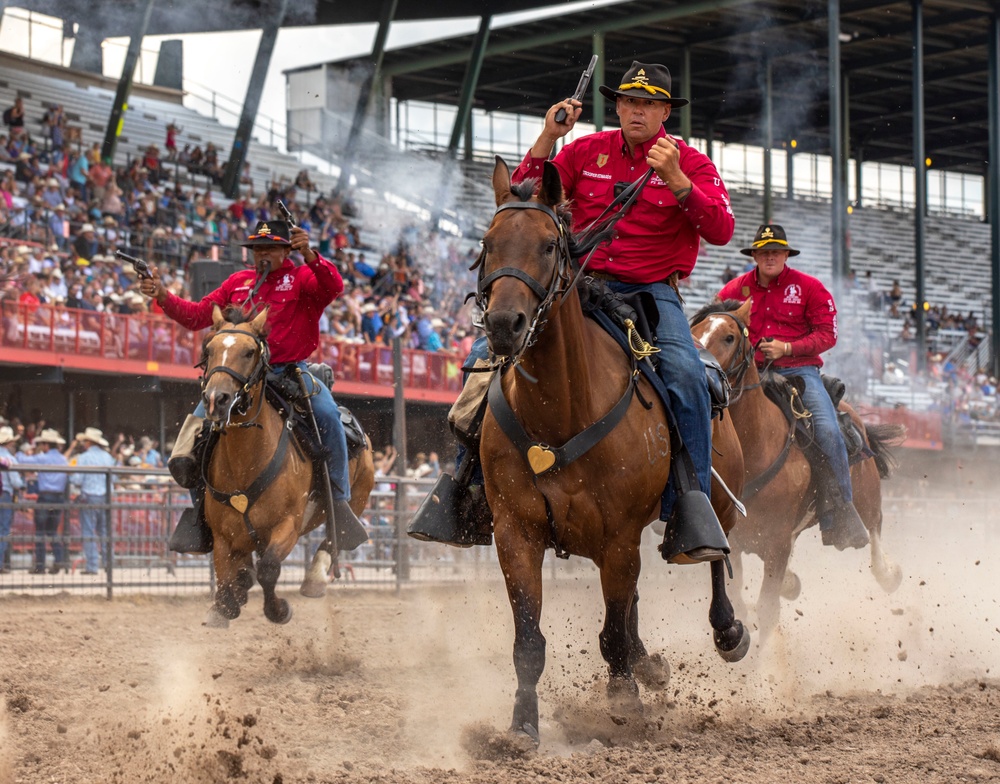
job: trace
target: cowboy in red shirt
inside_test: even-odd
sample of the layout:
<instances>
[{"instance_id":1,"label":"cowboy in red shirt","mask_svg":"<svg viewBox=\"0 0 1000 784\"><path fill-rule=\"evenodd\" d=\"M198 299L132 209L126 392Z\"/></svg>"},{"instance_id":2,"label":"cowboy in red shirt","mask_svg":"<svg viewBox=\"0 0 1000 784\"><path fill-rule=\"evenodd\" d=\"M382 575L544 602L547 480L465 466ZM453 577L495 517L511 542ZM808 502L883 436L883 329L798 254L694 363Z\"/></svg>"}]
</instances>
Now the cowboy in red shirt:
<instances>
[{"instance_id":1,"label":"cowboy in red shirt","mask_svg":"<svg viewBox=\"0 0 1000 784\"><path fill-rule=\"evenodd\" d=\"M615 199L616 188L640 180L651 167L653 174L629 212L616 224L612 242L598 247L588 265L588 273L605 281L609 289L623 295L645 290L653 295L660 315L657 330L658 372L665 385L681 437L693 461L705 503L692 508L705 509L700 526L673 513L676 492L670 481L661 499L661 519L669 523L665 541L702 539L703 544L681 553L662 552L665 559L681 563L716 560L729 551L725 536L707 498L711 491L711 413L705 370L691 336L677 289L677 281L690 275L695 265L701 239L716 245L728 244L734 232L734 218L725 186L712 160L684 142L667 135L663 127L673 108L689 104L687 99L672 96L670 72L664 65L633 62L616 89L601 85L601 93L614 101L621 128L592 134L566 144L553 159L571 207L575 232L585 228ZM549 108L541 134L513 174L512 181L538 176L555 143L572 129L582 110L580 102L568 99ZM567 111L565 124L555 121L559 109ZM698 529L688 538L689 529Z\"/></svg>"},{"instance_id":2,"label":"cowboy in red shirt","mask_svg":"<svg viewBox=\"0 0 1000 784\"><path fill-rule=\"evenodd\" d=\"M820 475L820 497L817 504L822 541L839 549L864 547L868 542L868 533L854 507L847 452L833 403L818 372L823 363L820 354L832 348L837 342L837 312L832 295L817 278L787 266L787 259L801 252L789 246L783 227L773 224L759 226L751 247L740 252L755 258L756 268L732 280L718 292L718 299L751 300L750 342L758 346L755 359L759 367L767 366L782 376L797 376L804 381L803 403L812 415L815 442L826 460L814 461L813 469Z\"/></svg>"},{"instance_id":3,"label":"cowboy in red shirt","mask_svg":"<svg viewBox=\"0 0 1000 784\"><path fill-rule=\"evenodd\" d=\"M309 232L280 220L260 221L244 245L253 252L255 268L235 272L199 302L184 300L165 288L155 267L151 268L152 277L141 281L141 290L160 304L168 317L191 330L205 329L213 324L213 307L239 306L249 313L267 307L272 370L280 373L288 363L298 365L312 387L310 399L324 445L330 455L328 463L333 494L339 546L344 550L354 549L368 539L367 532L349 507L350 491L346 438L340 415L329 388L309 375L306 360L317 348L319 341L319 321L325 307L343 292L343 282L337 267L309 247ZM206 539L198 529L182 529L183 519L171 539L171 548L181 552L205 552ZM180 484L190 487L192 468L200 475L200 461L192 454L182 454L176 448L168 464ZM200 432L206 405L201 401L193 414L187 418L176 441L180 445ZM291 250L299 251L305 259L305 265L296 266L289 257Z\"/></svg>"}]
</instances>

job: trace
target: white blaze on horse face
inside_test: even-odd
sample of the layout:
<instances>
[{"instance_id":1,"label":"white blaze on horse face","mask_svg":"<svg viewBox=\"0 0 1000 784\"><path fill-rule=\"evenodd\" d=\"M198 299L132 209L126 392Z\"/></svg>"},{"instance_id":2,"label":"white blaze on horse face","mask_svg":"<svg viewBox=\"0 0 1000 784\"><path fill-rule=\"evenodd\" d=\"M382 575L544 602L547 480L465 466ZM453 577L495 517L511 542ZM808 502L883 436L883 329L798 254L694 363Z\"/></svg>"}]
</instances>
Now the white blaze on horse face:
<instances>
[{"instance_id":1,"label":"white blaze on horse face","mask_svg":"<svg viewBox=\"0 0 1000 784\"><path fill-rule=\"evenodd\" d=\"M236 342L236 336L228 335L223 340L223 345L225 348L220 363L221 365L225 365L227 361L228 349L233 346Z\"/></svg>"},{"instance_id":2,"label":"white blaze on horse face","mask_svg":"<svg viewBox=\"0 0 1000 784\"><path fill-rule=\"evenodd\" d=\"M701 343L707 348L710 344L713 336L716 331L722 327L726 319L717 315L708 317L709 325L708 327L701 337Z\"/></svg>"}]
</instances>

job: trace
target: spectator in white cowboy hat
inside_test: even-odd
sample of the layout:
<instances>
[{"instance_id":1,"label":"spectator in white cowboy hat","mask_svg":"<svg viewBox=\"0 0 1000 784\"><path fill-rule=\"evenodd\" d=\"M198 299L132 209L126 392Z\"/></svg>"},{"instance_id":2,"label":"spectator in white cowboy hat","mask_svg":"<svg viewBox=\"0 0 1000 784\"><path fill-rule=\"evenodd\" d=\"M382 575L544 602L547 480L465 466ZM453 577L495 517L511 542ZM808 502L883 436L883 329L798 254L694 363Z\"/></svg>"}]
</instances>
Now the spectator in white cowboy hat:
<instances>
[{"instance_id":1,"label":"spectator in white cowboy hat","mask_svg":"<svg viewBox=\"0 0 1000 784\"><path fill-rule=\"evenodd\" d=\"M98 252L99 246L95 231L95 227L90 223L85 223L81 225L80 230L72 244L72 252L76 255L79 264L79 259L84 259L89 263Z\"/></svg>"},{"instance_id":2,"label":"spectator in white cowboy hat","mask_svg":"<svg viewBox=\"0 0 1000 784\"><path fill-rule=\"evenodd\" d=\"M9 464L4 470L0 470L0 506L13 503L17 493L24 488L24 480L20 472L8 470ZM0 508L0 574L10 573L6 566L8 542L10 534L14 508ZM13 455L20 437L9 425L5 425L0 428L0 456L6 463L13 463Z\"/></svg>"},{"instance_id":3,"label":"spectator in white cowboy hat","mask_svg":"<svg viewBox=\"0 0 1000 784\"><path fill-rule=\"evenodd\" d=\"M100 563L103 557L108 531L108 496L109 475L105 473L75 473L70 476L71 483L81 488L76 500L81 505L79 511L85 561L84 575L97 575ZM116 461L107 450L109 445L102 431L95 427L87 427L83 433L78 433L70 448L80 447L83 451L73 460L76 467L113 467Z\"/></svg>"},{"instance_id":4,"label":"spectator in white cowboy hat","mask_svg":"<svg viewBox=\"0 0 1000 784\"><path fill-rule=\"evenodd\" d=\"M62 567L68 569L65 544L59 537L59 529L64 517L62 506L66 503L68 476L65 472L38 470L38 493L34 514L35 536L35 560L32 572L37 575L45 573L46 542L50 541L54 560L49 572L56 575ZM67 444L56 429L46 428L34 439L35 453L30 456L21 451L16 454L17 463L38 466L68 467L68 460L58 448Z\"/></svg>"}]
</instances>

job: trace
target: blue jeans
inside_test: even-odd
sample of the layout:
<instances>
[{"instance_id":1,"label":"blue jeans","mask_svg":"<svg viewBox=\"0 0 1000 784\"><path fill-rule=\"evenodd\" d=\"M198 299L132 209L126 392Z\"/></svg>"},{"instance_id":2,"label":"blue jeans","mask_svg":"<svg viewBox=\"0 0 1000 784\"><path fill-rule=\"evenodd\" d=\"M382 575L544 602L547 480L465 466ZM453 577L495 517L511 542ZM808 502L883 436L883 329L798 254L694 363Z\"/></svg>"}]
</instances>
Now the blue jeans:
<instances>
[{"instance_id":1,"label":"blue jeans","mask_svg":"<svg viewBox=\"0 0 1000 784\"><path fill-rule=\"evenodd\" d=\"M815 366L780 368L772 366L772 370L786 377L797 376L805 382L805 390L802 395L804 405L810 411L815 441L836 476L844 502L854 502L846 446L840 431L837 415L830 397L822 381L819 368Z\"/></svg>"},{"instance_id":2,"label":"blue jeans","mask_svg":"<svg viewBox=\"0 0 1000 784\"><path fill-rule=\"evenodd\" d=\"M45 567L46 557L46 541L51 539L51 547L54 559L54 565L62 565L66 563L64 547L59 534L59 527L63 519L63 510L45 506L49 504L63 504L65 497L65 493L39 492L34 513L35 535L35 557L34 568L39 571Z\"/></svg>"},{"instance_id":3,"label":"blue jeans","mask_svg":"<svg viewBox=\"0 0 1000 784\"><path fill-rule=\"evenodd\" d=\"M4 560L10 534L12 529L13 509L11 508L4 509L0 507L0 568L3 568ZM12 494L8 491L3 491L0 495L0 504L8 504L12 503Z\"/></svg>"},{"instance_id":4,"label":"blue jeans","mask_svg":"<svg viewBox=\"0 0 1000 784\"><path fill-rule=\"evenodd\" d=\"M688 322L676 291L666 283L630 284L612 281L605 284L610 290L620 294L630 294L645 290L653 294L659 315L659 323L656 330L656 347L660 349L658 356L658 374L668 391L669 403L677 423L680 436L692 459L701 490L711 496L711 408L705 369L693 340ZM669 479L661 500L660 520L668 520L676 498L676 489Z\"/></svg>"},{"instance_id":5,"label":"blue jeans","mask_svg":"<svg viewBox=\"0 0 1000 784\"><path fill-rule=\"evenodd\" d=\"M104 544L108 533L108 510L104 508L80 508L79 513L80 520L86 571L97 572L105 550ZM77 501L83 505L99 505L106 504L106 495L93 495L81 493Z\"/></svg>"},{"instance_id":6,"label":"blue jeans","mask_svg":"<svg viewBox=\"0 0 1000 784\"><path fill-rule=\"evenodd\" d=\"M307 388L310 394L313 411L318 425L323 446L329 451L330 457L327 463L334 499L350 500L350 486L346 436L339 412L329 388L315 379L307 370L307 362L301 361L293 364L299 367L304 373ZM205 414L204 402L200 400L194 412L195 416L204 418ZM275 372L281 372L286 364L272 366Z\"/></svg>"}]
</instances>

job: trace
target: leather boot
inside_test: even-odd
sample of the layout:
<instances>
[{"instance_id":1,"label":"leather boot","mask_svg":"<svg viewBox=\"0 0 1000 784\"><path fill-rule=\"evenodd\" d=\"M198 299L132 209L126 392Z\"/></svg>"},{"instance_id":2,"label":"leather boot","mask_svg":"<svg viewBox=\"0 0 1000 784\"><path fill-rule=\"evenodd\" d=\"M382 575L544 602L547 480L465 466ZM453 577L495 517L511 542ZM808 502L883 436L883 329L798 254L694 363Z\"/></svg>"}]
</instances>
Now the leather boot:
<instances>
[{"instance_id":1,"label":"leather boot","mask_svg":"<svg viewBox=\"0 0 1000 784\"><path fill-rule=\"evenodd\" d=\"M868 532L852 503L844 500L839 481L825 459L820 458L813 461L811 467L815 475L817 496L816 509L823 544L833 546L840 550L865 547L869 541Z\"/></svg>"},{"instance_id":2,"label":"leather boot","mask_svg":"<svg viewBox=\"0 0 1000 784\"><path fill-rule=\"evenodd\" d=\"M337 545L340 551L353 550L367 542L369 538L368 531L354 513L346 499L333 499L333 510L337 536Z\"/></svg>"},{"instance_id":3,"label":"leather boot","mask_svg":"<svg viewBox=\"0 0 1000 784\"><path fill-rule=\"evenodd\" d=\"M479 545L488 546L492 544L492 513L486 500L483 486L476 484L463 485L461 476L457 478L443 472L413 517L407 529L408 535L421 541L441 543L463 548Z\"/></svg>"},{"instance_id":4,"label":"leather boot","mask_svg":"<svg viewBox=\"0 0 1000 784\"><path fill-rule=\"evenodd\" d=\"M203 554L211 552L213 548L214 540L213 534L204 516L204 487L199 487L192 494L192 507L184 510L169 540L169 547L171 551L182 553Z\"/></svg>"}]
</instances>

